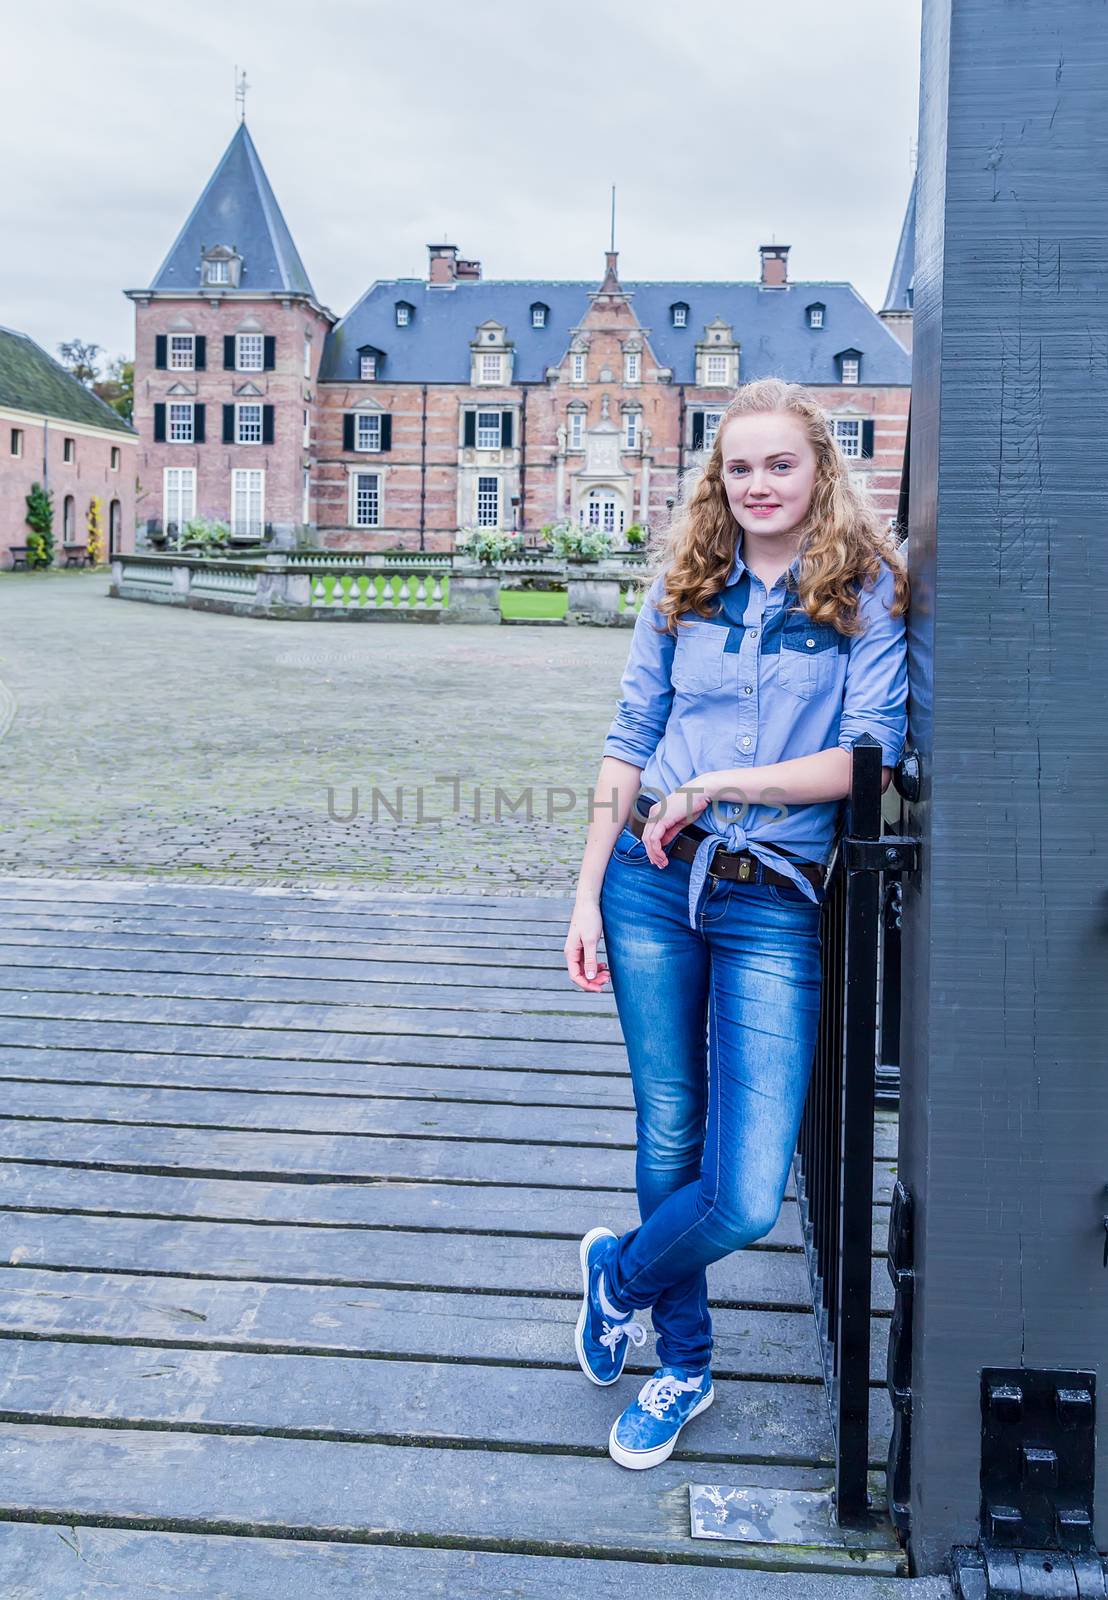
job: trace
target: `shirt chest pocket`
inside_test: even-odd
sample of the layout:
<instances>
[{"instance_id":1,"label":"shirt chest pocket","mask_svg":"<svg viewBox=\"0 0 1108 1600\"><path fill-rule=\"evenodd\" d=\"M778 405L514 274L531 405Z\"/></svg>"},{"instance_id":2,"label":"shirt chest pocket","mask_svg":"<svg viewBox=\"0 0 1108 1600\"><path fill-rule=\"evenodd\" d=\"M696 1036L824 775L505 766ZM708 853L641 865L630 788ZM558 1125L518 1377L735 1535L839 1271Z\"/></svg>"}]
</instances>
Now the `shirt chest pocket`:
<instances>
[{"instance_id":1,"label":"shirt chest pocket","mask_svg":"<svg viewBox=\"0 0 1108 1600\"><path fill-rule=\"evenodd\" d=\"M728 635L727 627L703 621L679 625L671 671L671 680L675 689L683 693L694 694L720 688L723 682L724 668L724 652Z\"/></svg>"},{"instance_id":2,"label":"shirt chest pocket","mask_svg":"<svg viewBox=\"0 0 1108 1600\"><path fill-rule=\"evenodd\" d=\"M842 637L831 623L812 623L806 616L786 618L781 637L778 676L780 686L801 699L807 700L827 692L836 681L839 658L839 644Z\"/></svg>"}]
</instances>

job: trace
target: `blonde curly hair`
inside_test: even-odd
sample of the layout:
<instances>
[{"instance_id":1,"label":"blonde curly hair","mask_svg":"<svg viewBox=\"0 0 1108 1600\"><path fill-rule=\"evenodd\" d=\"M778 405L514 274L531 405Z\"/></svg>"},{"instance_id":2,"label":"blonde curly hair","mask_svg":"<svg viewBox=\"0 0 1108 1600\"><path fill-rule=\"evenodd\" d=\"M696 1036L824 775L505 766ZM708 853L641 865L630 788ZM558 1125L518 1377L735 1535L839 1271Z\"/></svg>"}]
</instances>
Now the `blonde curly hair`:
<instances>
[{"instance_id":1,"label":"blonde curly hair","mask_svg":"<svg viewBox=\"0 0 1108 1600\"><path fill-rule=\"evenodd\" d=\"M809 511L801 526L797 603L813 622L831 622L842 634L855 635L864 631L858 615L858 589L866 579L877 580L882 560L892 569L895 587L891 615L902 615L911 603L907 566L894 538L870 498L853 485L829 421L813 392L800 384L767 377L741 386L723 413L708 460L675 515L661 545L650 553L644 581L648 586L664 571L665 583L657 603L668 632L675 633L677 617L690 610L706 617L731 571L741 530L731 511L722 474L722 438L732 419L757 413L784 413L799 420L816 455L817 470Z\"/></svg>"}]
</instances>

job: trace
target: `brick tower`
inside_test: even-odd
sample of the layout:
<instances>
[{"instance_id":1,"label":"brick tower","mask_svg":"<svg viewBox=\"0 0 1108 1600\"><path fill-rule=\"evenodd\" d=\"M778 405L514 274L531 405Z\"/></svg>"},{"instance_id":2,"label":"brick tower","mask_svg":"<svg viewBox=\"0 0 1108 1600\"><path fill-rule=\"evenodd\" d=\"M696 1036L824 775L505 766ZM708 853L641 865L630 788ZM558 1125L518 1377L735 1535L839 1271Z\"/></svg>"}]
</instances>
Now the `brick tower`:
<instances>
[{"instance_id":1,"label":"brick tower","mask_svg":"<svg viewBox=\"0 0 1108 1600\"><path fill-rule=\"evenodd\" d=\"M324 340L336 318L317 298L243 120L148 289L126 290L136 309L134 425L140 433L139 470L142 492L136 513L140 529L173 533L195 515L226 522L237 543L294 544L297 529L314 525L312 440L316 381Z\"/></svg>"}]
</instances>

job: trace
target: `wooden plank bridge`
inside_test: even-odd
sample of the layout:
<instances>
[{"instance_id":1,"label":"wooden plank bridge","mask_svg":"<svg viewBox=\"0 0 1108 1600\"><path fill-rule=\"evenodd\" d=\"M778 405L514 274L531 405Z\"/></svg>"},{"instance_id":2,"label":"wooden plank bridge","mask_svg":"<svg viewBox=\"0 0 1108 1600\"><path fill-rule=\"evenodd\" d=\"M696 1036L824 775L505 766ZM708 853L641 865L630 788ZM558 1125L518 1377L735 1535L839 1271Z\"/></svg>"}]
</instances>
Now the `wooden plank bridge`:
<instances>
[{"instance_id":1,"label":"wooden plank bridge","mask_svg":"<svg viewBox=\"0 0 1108 1600\"><path fill-rule=\"evenodd\" d=\"M635 1223L631 1092L613 999L570 986L561 954L570 908L565 898L422 897L11 877L0 880L0 1260L0 1593L30 1600L173 1595L275 1600L306 1595L605 1596L717 1596L809 1595L947 1593L939 1580L904 1581L888 1531L789 1547L691 1538L688 1488L693 1483L829 1489L833 1450L793 1195L769 1237L714 1269L717 1401L665 1467L631 1475L607 1459L607 1428L635 1382L600 1391L580 1376L571 1343L579 1292L577 1238L597 1220L620 1230ZM882 1258L895 1157L895 1121L879 1116L874 1215L873 1484L879 1496L889 1418L882 1376L890 1289ZM628 1366L652 1370L651 1343Z\"/></svg>"}]
</instances>

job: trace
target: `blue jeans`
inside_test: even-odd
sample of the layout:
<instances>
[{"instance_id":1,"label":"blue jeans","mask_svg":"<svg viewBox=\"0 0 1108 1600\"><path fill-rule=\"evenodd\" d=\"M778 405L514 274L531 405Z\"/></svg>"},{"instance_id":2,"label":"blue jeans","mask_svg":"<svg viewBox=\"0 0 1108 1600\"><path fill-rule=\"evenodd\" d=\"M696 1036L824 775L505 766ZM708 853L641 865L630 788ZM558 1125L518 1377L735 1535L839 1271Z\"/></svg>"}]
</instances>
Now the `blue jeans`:
<instances>
[{"instance_id":1,"label":"blue jeans","mask_svg":"<svg viewBox=\"0 0 1108 1600\"><path fill-rule=\"evenodd\" d=\"M630 1062L637 1116L636 1186L641 1225L621 1236L606 1282L608 1297L624 1307L651 1308L660 1363L699 1372L709 1365L712 1345L705 1268L768 1233L778 1217L798 1133L814 1054L820 999L820 909L795 888L706 878L697 908L695 932L689 924L688 892L691 866L670 856L664 869L653 866L640 840L626 827L616 840L601 889L600 906L613 991Z\"/></svg>"}]
</instances>

